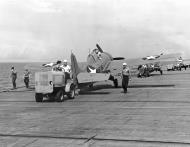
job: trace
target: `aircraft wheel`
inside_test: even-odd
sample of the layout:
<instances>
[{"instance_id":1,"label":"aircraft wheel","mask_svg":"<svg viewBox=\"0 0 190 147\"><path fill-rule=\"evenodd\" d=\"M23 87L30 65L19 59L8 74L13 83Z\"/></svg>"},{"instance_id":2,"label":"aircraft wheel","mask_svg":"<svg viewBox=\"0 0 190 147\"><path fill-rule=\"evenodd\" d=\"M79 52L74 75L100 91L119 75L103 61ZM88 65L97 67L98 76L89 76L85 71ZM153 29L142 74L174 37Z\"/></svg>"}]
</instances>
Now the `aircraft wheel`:
<instances>
[{"instance_id":1,"label":"aircraft wheel","mask_svg":"<svg viewBox=\"0 0 190 147\"><path fill-rule=\"evenodd\" d=\"M37 93L36 92L35 97L36 102L42 102L43 100L43 94L41 93Z\"/></svg>"},{"instance_id":2,"label":"aircraft wheel","mask_svg":"<svg viewBox=\"0 0 190 147\"><path fill-rule=\"evenodd\" d=\"M114 81L114 87L117 88L118 88L118 80L116 79L114 79L113 83Z\"/></svg>"},{"instance_id":3,"label":"aircraft wheel","mask_svg":"<svg viewBox=\"0 0 190 147\"><path fill-rule=\"evenodd\" d=\"M70 91L67 95L69 99L74 99L75 97L75 87L76 86L72 85L71 84Z\"/></svg>"}]
</instances>

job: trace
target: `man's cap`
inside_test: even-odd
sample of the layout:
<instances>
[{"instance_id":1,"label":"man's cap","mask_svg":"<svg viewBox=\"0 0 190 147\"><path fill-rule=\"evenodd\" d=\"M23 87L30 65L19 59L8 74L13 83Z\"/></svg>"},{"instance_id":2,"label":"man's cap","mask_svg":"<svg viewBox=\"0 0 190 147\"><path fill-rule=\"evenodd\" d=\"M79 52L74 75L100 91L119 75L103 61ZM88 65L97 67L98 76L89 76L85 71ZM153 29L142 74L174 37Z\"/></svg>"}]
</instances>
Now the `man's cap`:
<instances>
[{"instance_id":1,"label":"man's cap","mask_svg":"<svg viewBox=\"0 0 190 147\"><path fill-rule=\"evenodd\" d=\"M64 63L67 63L67 60L63 60Z\"/></svg>"},{"instance_id":2,"label":"man's cap","mask_svg":"<svg viewBox=\"0 0 190 147\"><path fill-rule=\"evenodd\" d=\"M123 63L123 66L127 66L127 63Z\"/></svg>"}]
</instances>

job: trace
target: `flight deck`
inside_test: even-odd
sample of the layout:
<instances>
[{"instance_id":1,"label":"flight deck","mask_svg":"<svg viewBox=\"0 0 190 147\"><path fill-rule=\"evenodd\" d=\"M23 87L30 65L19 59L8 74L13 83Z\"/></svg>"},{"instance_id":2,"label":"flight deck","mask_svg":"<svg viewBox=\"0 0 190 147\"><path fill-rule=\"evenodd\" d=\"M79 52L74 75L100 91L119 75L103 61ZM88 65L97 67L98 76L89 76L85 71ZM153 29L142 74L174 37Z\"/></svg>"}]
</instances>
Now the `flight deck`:
<instances>
[{"instance_id":1,"label":"flight deck","mask_svg":"<svg viewBox=\"0 0 190 147\"><path fill-rule=\"evenodd\" d=\"M112 82L99 83L92 88L82 89L79 95L74 99L61 102L50 102L46 101L41 103L35 103L35 90L26 90L21 88L14 91L0 93L0 146L10 146L19 147L23 146L30 147L36 146L57 147L61 146L68 147L104 147L109 146L113 147L138 146L136 147L145 146L151 147L180 146L190 146L190 69L183 71L165 72L162 76L153 73L153 76L146 78L133 78L129 85L128 93L124 94L121 88L113 88Z\"/></svg>"}]
</instances>

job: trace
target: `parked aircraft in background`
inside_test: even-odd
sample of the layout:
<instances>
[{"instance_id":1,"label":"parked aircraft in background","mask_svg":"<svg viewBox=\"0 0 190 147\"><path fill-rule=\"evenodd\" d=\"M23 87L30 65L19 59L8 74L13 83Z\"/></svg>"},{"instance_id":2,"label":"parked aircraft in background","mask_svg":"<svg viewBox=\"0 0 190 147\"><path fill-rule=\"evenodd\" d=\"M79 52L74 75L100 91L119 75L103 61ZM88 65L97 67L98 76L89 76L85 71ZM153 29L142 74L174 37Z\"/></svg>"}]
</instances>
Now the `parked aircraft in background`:
<instances>
[{"instance_id":1,"label":"parked aircraft in background","mask_svg":"<svg viewBox=\"0 0 190 147\"><path fill-rule=\"evenodd\" d=\"M163 54L162 52L160 55L154 55L148 56L141 58L144 60L154 60L161 57Z\"/></svg>"},{"instance_id":2,"label":"parked aircraft in background","mask_svg":"<svg viewBox=\"0 0 190 147\"><path fill-rule=\"evenodd\" d=\"M54 67L52 66L56 65L56 63L50 62L52 63L42 64L42 66L47 67Z\"/></svg>"},{"instance_id":3,"label":"parked aircraft in background","mask_svg":"<svg viewBox=\"0 0 190 147\"><path fill-rule=\"evenodd\" d=\"M183 67L186 71L186 67L187 69L189 66L188 62L189 60L190 59L185 59L185 60L181 58L183 57L178 57L180 58L177 58L175 62L173 64L169 64L167 67L167 71L172 71L177 70L181 71Z\"/></svg>"}]
</instances>

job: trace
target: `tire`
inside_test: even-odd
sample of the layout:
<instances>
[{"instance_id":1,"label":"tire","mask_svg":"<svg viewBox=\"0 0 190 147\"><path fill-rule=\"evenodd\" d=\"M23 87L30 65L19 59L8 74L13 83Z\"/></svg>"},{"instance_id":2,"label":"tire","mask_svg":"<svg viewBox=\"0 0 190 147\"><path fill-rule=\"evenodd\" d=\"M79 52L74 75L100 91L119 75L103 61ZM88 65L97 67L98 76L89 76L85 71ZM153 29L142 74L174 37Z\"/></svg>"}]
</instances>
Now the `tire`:
<instances>
[{"instance_id":1,"label":"tire","mask_svg":"<svg viewBox=\"0 0 190 147\"><path fill-rule=\"evenodd\" d=\"M75 87L76 86L72 85L71 84L70 91L67 95L69 99L74 99L75 97Z\"/></svg>"},{"instance_id":2,"label":"tire","mask_svg":"<svg viewBox=\"0 0 190 147\"><path fill-rule=\"evenodd\" d=\"M114 82L114 87L117 88L118 88L118 80L116 79L114 79L113 84Z\"/></svg>"},{"instance_id":3,"label":"tire","mask_svg":"<svg viewBox=\"0 0 190 147\"><path fill-rule=\"evenodd\" d=\"M37 93L36 92L35 97L36 102L42 102L43 100L43 94L41 93Z\"/></svg>"},{"instance_id":4,"label":"tire","mask_svg":"<svg viewBox=\"0 0 190 147\"><path fill-rule=\"evenodd\" d=\"M60 88L59 92L58 90L55 97L55 101L60 102L64 101L63 100L64 95L63 97L63 92Z\"/></svg>"}]
</instances>

